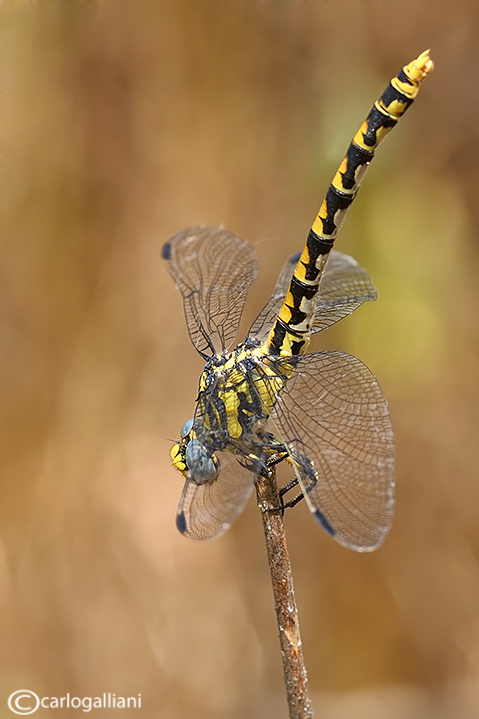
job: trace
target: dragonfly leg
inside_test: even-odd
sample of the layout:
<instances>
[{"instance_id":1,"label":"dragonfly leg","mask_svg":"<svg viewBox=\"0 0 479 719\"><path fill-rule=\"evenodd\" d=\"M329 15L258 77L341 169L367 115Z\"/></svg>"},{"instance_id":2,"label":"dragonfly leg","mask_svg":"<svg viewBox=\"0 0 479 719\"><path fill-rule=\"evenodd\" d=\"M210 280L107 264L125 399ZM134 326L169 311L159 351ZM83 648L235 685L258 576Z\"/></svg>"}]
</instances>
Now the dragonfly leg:
<instances>
[{"instance_id":1,"label":"dragonfly leg","mask_svg":"<svg viewBox=\"0 0 479 719\"><path fill-rule=\"evenodd\" d=\"M304 497L303 493L301 492L292 499L287 502L284 502L284 495L292 489L298 485L298 479L294 478L279 490L279 494L281 501L281 508L283 512L287 508L291 508L297 505Z\"/></svg>"},{"instance_id":2,"label":"dragonfly leg","mask_svg":"<svg viewBox=\"0 0 479 719\"><path fill-rule=\"evenodd\" d=\"M295 477L294 479L287 483L286 485L279 489L280 505L281 506L272 508L268 511L280 511L283 517L284 515L284 509L296 506L304 497L303 493L301 492L291 500L284 502L283 498L286 493L298 485L298 481Z\"/></svg>"},{"instance_id":3,"label":"dragonfly leg","mask_svg":"<svg viewBox=\"0 0 479 719\"><path fill-rule=\"evenodd\" d=\"M252 454L245 456L238 460L239 464L250 471L254 474L259 475L266 478L269 476L269 472L268 465L258 457Z\"/></svg>"},{"instance_id":4,"label":"dragonfly leg","mask_svg":"<svg viewBox=\"0 0 479 719\"><path fill-rule=\"evenodd\" d=\"M280 488L279 493L280 497L281 497L289 491L298 485L298 479L295 477L285 485L284 486Z\"/></svg>"},{"instance_id":5,"label":"dragonfly leg","mask_svg":"<svg viewBox=\"0 0 479 719\"><path fill-rule=\"evenodd\" d=\"M275 453L269 458L267 463L268 467L272 467L275 466L284 460L288 461L288 455L285 453Z\"/></svg>"}]
</instances>

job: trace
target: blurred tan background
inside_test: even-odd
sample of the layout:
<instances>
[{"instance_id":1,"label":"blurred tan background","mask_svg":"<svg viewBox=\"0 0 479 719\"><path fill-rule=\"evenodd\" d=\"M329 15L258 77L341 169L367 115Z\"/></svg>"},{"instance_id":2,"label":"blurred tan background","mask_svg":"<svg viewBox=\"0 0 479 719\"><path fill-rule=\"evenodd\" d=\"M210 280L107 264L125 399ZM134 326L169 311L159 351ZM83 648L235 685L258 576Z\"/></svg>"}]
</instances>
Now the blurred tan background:
<instances>
[{"instance_id":1,"label":"blurred tan background","mask_svg":"<svg viewBox=\"0 0 479 719\"><path fill-rule=\"evenodd\" d=\"M267 297L285 258L301 247L325 189L355 131L392 75L428 46L437 65L416 103L379 152L336 246L369 268L381 297L315 341L312 349L341 349L357 355L375 372L390 402L397 438L397 514L390 537L375 555L359 555L339 547L317 528L302 505L287 514L286 522L312 697L318 718L471 718L479 715L479 332L477 168L479 164L479 6L473 0L404 2L150 0L73 2L12 2L3 4L2 128L4 136L0 306L1 717L10 716L5 699L16 689L29 688L44 696L142 695L142 709L123 711L124 716L173 719L284 719L287 715L272 600L259 515L254 500L229 533L214 542L196 545L177 534L174 519L182 484L169 459L171 441L192 413L202 361L189 343L180 298L161 263L160 250L167 237L194 223L223 224L256 246L261 270L245 309L244 332ZM72 713L43 709L41 717L68 716Z\"/></svg>"}]
</instances>

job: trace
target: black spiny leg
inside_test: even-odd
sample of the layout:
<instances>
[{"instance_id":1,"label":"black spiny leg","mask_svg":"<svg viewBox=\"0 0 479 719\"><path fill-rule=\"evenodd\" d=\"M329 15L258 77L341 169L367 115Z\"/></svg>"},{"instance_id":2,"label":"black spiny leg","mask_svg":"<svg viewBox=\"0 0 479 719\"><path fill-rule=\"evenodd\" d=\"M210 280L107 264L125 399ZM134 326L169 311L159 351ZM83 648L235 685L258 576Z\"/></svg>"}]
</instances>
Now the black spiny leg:
<instances>
[{"instance_id":1,"label":"black spiny leg","mask_svg":"<svg viewBox=\"0 0 479 719\"><path fill-rule=\"evenodd\" d=\"M245 456L238 460L239 464L254 474L259 475L266 478L269 476L269 469L267 465L259 458L252 454Z\"/></svg>"},{"instance_id":2,"label":"black spiny leg","mask_svg":"<svg viewBox=\"0 0 479 719\"><path fill-rule=\"evenodd\" d=\"M292 489L298 485L298 479L294 478L279 490L279 494L281 501L281 510L284 515L285 508L291 508L297 505L304 497L302 491L291 500L285 503L283 500L284 495Z\"/></svg>"}]
</instances>

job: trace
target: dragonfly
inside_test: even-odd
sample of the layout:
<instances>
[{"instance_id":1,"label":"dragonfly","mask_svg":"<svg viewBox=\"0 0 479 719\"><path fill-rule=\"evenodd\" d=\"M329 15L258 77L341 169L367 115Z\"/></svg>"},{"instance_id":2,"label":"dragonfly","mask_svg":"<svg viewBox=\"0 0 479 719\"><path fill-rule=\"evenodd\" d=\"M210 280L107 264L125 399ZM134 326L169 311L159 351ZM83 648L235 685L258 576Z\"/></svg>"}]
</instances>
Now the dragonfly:
<instances>
[{"instance_id":1,"label":"dragonfly","mask_svg":"<svg viewBox=\"0 0 479 719\"><path fill-rule=\"evenodd\" d=\"M233 348L247 294L257 274L257 259L251 246L227 229L196 225L177 234L164 244L162 254L167 268L182 296L187 326L192 344L206 363L201 376L194 414L181 428L180 437L170 452L174 467L186 478L176 517L177 529L191 539L202 540L219 536L228 529L244 509L259 476L268 477L277 463L287 461L295 476L281 491L281 495L293 485L299 485L299 496L282 507L292 506L303 497L320 527L343 546L358 551L372 551L382 544L391 526L394 507L394 436L388 405L375 376L358 358L340 351L305 352L313 334L325 330L378 296L371 277L352 257L332 249L335 239L376 149L416 97L421 83L434 66L427 50L401 70L378 99L354 137L330 185L303 248L286 262L271 296L251 326L245 340Z\"/></svg>"}]
</instances>

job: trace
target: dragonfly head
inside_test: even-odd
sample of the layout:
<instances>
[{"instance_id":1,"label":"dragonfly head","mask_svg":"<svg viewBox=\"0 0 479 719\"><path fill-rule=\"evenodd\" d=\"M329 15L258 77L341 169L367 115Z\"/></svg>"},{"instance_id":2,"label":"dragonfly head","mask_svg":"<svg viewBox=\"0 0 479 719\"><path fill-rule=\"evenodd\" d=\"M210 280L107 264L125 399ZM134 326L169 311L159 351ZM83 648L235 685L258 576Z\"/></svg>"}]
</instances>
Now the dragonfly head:
<instances>
[{"instance_id":1,"label":"dragonfly head","mask_svg":"<svg viewBox=\"0 0 479 719\"><path fill-rule=\"evenodd\" d=\"M196 484L200 484L211 481L216 478L219 469L217 457L213 454L209 454L205 446L197 439L193 437L188 443L185 454L186 460L188 478L193 480Z\"/></svg>"},{"instance_id":2,"label":"dragonfly head","mask_svg":"<svg viewBox=\"0 0 479 719\"><path fill-rule=\"evenodd\" d=\"M216 478L219 470L219 463L214 453L209 453L207 449L196 437L193 427L193 420L189 419L183 426L180 432L180 441L173 446L171 452L171 457L174 465L186 478L191 480L198 484L210 482Z\"/></svg>"}]
</instances>

